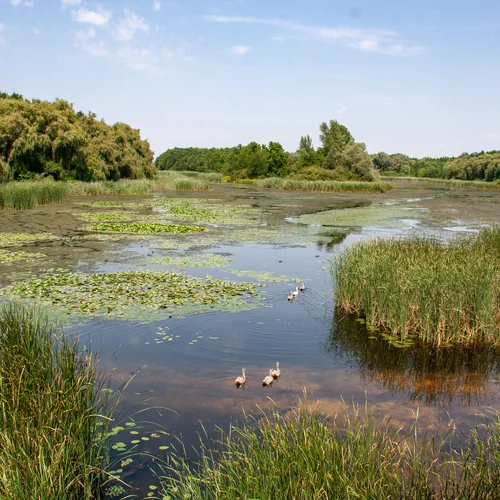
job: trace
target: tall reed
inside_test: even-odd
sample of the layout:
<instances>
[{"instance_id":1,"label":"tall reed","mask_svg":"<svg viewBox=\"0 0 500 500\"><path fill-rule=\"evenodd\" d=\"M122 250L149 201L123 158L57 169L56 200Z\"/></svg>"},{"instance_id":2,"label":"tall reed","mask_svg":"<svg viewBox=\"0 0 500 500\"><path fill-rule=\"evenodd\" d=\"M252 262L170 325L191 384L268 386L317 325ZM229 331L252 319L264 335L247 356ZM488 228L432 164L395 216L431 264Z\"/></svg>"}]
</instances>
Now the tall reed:
<instances>
[{"instance_id":1,"label":"tall reed","mask_svg":"<svg viewBox=\"0 0 500 500\"><path fill-rule=\"evenodd\" d=\"M434 346L477 341L496 343L500 341L500 228L489 228L476 235L460 237L445 245L432 238L415 236L408 239L383 239L358 243L344 251L331 265L331 273L334 280L336 304L341 311L362 315L371 325L389 332L396 339L405 341L410 335Z\"/></svg>"},{"instance_id":2,"label":"tall reed","mask_svg":"<svg viewBox=\"0 0 500 500\"><path fill-rule=\"evenodd\" d=\"M37 499L86 499L101 498L100 491L108 456L105 438L110 411L106 399L108 379L97 374L95 361L90 353L80 349L78 342L58 333L40 311L15 304L3 304L0 310L0 498L20 500Z\"/></svg>"},{"instance_id":3,"label":"tall reed","mask_svg":"<svg viewBox=\"0 0 500 500\"><path fill-rule=\"evenodd\" d=\"M27 209L42 204L61 203L67 194L67 187L65 183L56 182L52 180L43 180L41 181L33 181L11 182L0 184L0 209Z\"/></svg>"},{"instance_id":4,"label":"tall reed","mask_svg":"<svg viewBox=\"0 0 500 500\"><path fill-rule=\"evenodd\" d=\"M388 180L399 181L422 182L437 184L439 184L450 187L468 188L491 189L496 190L500 189L500 181L496 180L491 182L483 181L465 180L453 179L431 178L386 175L382 172L381 174L384 179Z\"/></svg>"},{"instance_id":5,"label":"tall reed","mask_svg":"<svg viewBox=\"0 0 500 500\"><path fill-rule=\"evenodd\" d=\"M455 448L452 434L442 441L420 440L417 423L403 434L401 430L376 420L366 408L364 414L357 409L341 411L335 418L328 418L318 412L300 408L283 417L277 411L269 417L263 414L258 422L251 418L239 425L232 425L229 432L211 446L202 437L199 458L194 466L179 456L172 456L162 482L163 498L201 500L271 499L277 500L380 499L496 499L500 477L499 467L500 423L498 414L486 420L486 427L481 430L475 429L463 447Z\"/></svg>"}]
</instances>

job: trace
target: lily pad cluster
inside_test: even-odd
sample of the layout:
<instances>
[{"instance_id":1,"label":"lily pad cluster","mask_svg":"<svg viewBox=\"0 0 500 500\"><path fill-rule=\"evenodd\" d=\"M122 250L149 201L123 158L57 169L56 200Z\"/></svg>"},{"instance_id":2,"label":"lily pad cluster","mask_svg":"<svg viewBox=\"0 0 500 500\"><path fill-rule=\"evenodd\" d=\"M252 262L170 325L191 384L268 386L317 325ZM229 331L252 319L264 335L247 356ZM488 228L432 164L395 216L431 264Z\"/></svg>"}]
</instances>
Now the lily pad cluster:
<instances>
[{"instance_id":1,"label":"lily pad cluster","mask_svg":"<svg viewBox=\"0 0 500 500\"><path fill-rule=\"evenodd\" d=\"M32 262L46 257L46 255L41 253L34 252L30 253L31 252L17 251L18 252L11 251L7 251L0 249L0 264L8 264L21 261L28 262Z\"/></svg>"},{"instance_id":2,"label":"lily pad cluster","mask_svg":"<svg viewBox=\"0 0 500 500\"><path fill-rule=\"evenodd\" d=\"M17 246L37 241L44 241L58 239L58 237L50 233L14 233L2 232L0 235L0 247L4 247Z\"/></svg>"},{"instance_id":3,"label":"lily pad cluster","mask_svg":"<svg viewBox=\"0 0 500 500\"><path fill-rule=\"evenodd\" d=\"M215 268L226 267L231 262L231 258L224 256L211 253L204 254L195 254L188 256L171 256L155 259L155 263L157 263L166 266L179 268L188 267L194 268L198 267Z\"/></svg>"},{"instance_id":4,"label":"lily pad cluster","mask_svg":"<svg viewBox=\"0 0 500 500\"><path fill-rule=\"evenodd\" d=\"M164 233L183 234L193 232L201 232L205 230L205 228L198 226L190 226L174 224L170 224L146 222L143 223L139 222L134 222L132 223L97 223L92 225L91 229L95 231L109 231L123 233L136 233L140 234L157 233Z\"/></svg>"},{"instance_id":5,"label":"lily pad cluster","mask_svg":"<svg viewBox=\"0 0 500 500\"><path fill-rule=\"evenodd\" d=\"M170 310L187 305L201 307L205 309L218 306L234 307L236 303L243 306L249 298L256 296L259 284L215 279L209 276L205 278L197 278L178 273L168 272L130 271L126 272L95 274L82 274L78 273L56 274L40 279L36 279L26 283L15 284L0 290L1 295L27 300L40 301L79 314L88 314L99 315L124 312L131 307L136 311Z\"/></svg>"},{"instance_id":6,"label":"lily pad cluster","mask_svg":"<svg viewBox=\"0 0 500 500\"><path fill-rule=\"evenodd\" d=\"M77 217L82 220L89 222L101 222L124 221L134 219L136 218L136 214L134 212L120 211L105 211L103 212L78 212L74 214Z\"/></svg>"}]
</instances>

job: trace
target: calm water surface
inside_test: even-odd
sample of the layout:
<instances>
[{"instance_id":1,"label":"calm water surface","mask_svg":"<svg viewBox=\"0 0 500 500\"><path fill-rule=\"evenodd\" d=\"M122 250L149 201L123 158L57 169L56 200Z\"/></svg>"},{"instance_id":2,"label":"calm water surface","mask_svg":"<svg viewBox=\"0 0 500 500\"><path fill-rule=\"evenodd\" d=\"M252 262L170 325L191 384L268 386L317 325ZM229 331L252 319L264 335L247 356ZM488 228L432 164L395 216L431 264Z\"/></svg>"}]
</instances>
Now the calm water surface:
<instances>
[{"instance_id":1,"label":"calm water surface","mask_svg":"<svg viewBox=\"0 0 500 500\"><path fill-rule=\"evenodd\" d=\"M72 327L71 332L81 336L83 342L101 348L101 367L114 369L113 382L115 389L137 371L127 388L118 419L132 416L147 437L159 429L168 434L139 443L135 451L158 454L159 445L170 445L180 436L188 448L197 442L202 423L210 435L215 435L214 426L226 428L230 422L276 405L283 412L297 404L307 390L308 401L319 401L320 408L333 413L345 403L374 404L377 415L390 417L395 424L411 424L418 408L420 425L429 431L446 429L451 420L459 427L467 428L488 406L500 410L499 371L500 356L493 348L449 349L435 353L424 349L396 349L379 339L371 339L361 324L350 318L335 318L329 267L332 256L359 239L425 232L444 238L497 223L500 193L427 187L401 183L396 191L381 195L301 194L220 186L208 194L191 194L187 197L217 197L261 207L266 213L266 226L283 232L283 242L229 244L231 227L222 230L216 244L195 252L221 253L232 260L225 268L182 267L190 275L248 281L252 278L235 276L231 271L245 270L275 273L303 279L307 289L291 302L286 299L295 282L270 283L265 288L266 298L261 308L242 312L210 312L152 322L99 320ZM0 232L51 232L71 239L26 245L19 249L45 253L50 259L41 268L68 267L71 271L96 272L155 268L153 256L180 255L172 250L159 248L148 238L111 242L87 241L74 215L77 199L60 206L42 207L26 212L3 212L0 224ZM131 471L126 479L141 496L153 480L146 467ZM0 265L2 285L25 277L27 266ZM269 388L262 387L262 379L279 360L282 376ZM233 380L246 366L247 384L237 391ZM116 439L128 443L134 436L123 430ZM144 454L141 468L152 459ZM41 271L38 263L29 272Z\"/></svg>"}]
</instances>

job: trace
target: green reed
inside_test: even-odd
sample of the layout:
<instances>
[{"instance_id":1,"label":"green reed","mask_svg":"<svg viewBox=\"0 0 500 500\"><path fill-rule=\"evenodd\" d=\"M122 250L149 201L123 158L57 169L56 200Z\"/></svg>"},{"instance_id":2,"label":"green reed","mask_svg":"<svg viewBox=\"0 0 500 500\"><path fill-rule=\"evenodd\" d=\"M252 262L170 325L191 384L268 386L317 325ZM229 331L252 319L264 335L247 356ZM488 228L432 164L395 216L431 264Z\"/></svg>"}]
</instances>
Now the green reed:
<instances>
[{"instance_id":1,"label":"green reed","mask_svg":"<svg viewBox=\"0 0 500 500\"><path fill-rule=\"evenodd\" d=\"M107 464L108 454L105 437L110 414L107 398L109 379L96 373L96 361L89 352L81 350L77 342L58 332L38 310L14 304L2 304L0 311L0 498L21 500L26 499L84 499L101 498L100 490L105 478L103 471Z\"/></svg>"},{"instance_id":2,"label":"green reed","mask_svg":"<svg viewBox=\"0 0 500 500\"><path fill-rule=\"evenodd\" d=\"M399 181L422 182L437 184L439 184L450 187L468 188L491 189L496 190L500 189L500 182L497 180L491 182L483 181L465 180L453 179L431 178L404 176L385 175L382 171L381 175L385 180Z\"/></svg>"},{"instance_id":3,"label":"green reed","mask_svg":"<svg viewBox=\"0 0 500 500\"><path fill-rule=\"evenodd\" d=\"M384 182L339 181L307 180L303 180L276 178L268 178L264 179L250 179L236 180L237 183L251 184L263 187L276 189L309 191L322 192L380 192L382 193L393 189L394 185Z\"/></svg>"},{"instance_id":4,"label":"green reed","mask_svg":"<svg viewBox=\"0 0 500 500\"><path fill-rule=\"evenodd\" d=\"M328 418L317 411L301 407L284 416L275 411L270 417L264 414L257 420L251 417L239 425L232 425L228 433L221 432L221 438L210 446L205 435L201 437L199 457L194 466L179 455L172 455L162 480L162 498L201 500L271 499L276 500L381 499L439 499L495 498L500 480L500 420L498 415L485 419L484 428L475 428L462 447L455 448L452 433L443 440L420 439L417 422L407 432L375 419L365 406L365 413L356 408L343 410L333 418Z\"/></svg>"},{"instance_id":5,"label":"green reed","mask_svg":"<svg viewBox=\"0 0 500 500\"><path fill-rule=\"evenodd\" d=\"M0 184L0 209L27 209L38 205L56 203L61 203L67 194L67 186L63 183L56 182L51 180L44 180L40 181L33 181L11 182Z\"/></svg>"},{"instance_id":6,"label":"green reed","mask_svg":"<svg viewBox=\"0 0 500 500\"><path fill-rule=\"evenodd\" d=\"M373 327L382 329L398 341L406 341L410 338L416 338L435 346L477 341L497 343L500 339L500 228L486 229L474 236L459 237L445 245L435 239L417 236L406 239L383 239L357 243L345 251L331 263L331 273L334 280L336 304L341 311L361 315Z\"/></svg>"},{"instance_id":7,"label":"green reed","mask_svg":"<svg viewBox=\"0 0 500 500\"><path fill-rule=\"evenodd\" d=\"M209 183L201 179L197 179L183 178L184 179L179 179L174 182L174 186L175 190L180 191L205 191L210 189Z\"/></svg>"}]
</instances>

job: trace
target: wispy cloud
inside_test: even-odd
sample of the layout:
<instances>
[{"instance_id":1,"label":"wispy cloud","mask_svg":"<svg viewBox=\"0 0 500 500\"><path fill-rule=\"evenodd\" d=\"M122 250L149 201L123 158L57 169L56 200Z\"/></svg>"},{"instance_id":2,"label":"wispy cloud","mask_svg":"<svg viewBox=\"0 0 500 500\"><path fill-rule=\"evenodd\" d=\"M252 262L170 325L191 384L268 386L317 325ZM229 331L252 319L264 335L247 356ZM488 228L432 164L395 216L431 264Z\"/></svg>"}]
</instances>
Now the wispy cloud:
<instances>
[{"instance_id":1,"label":"wispy cloud","mask_svg":"<svg viewBox=\"0 0 500 500\"><path fill-rule=\"evenodd\" d=\"M493 141L500 141L500 134L498 133L493 132L484 135L484 138Z\"/></svg>"},{"instance_id":2,"label":"wispy cloud","mask_svg":"<svg viewBox=\"0 0 500 500\"><path fill-rule=\"evenodd\" d=\"M83 23L87 23L95 25L104 25L108 23L111 17L111 13L99 7L97 10L93 11L83 7L76 11L72 11L72 19L77 22Z\"/></svg>"},{"instance_id":3,"label":"wispy cloud","mask_svg":"<svg viewBox=\"0 0 500 500\"><path fill-rule=\"evenodd\" d=\"M81 4L82 0L61 0L61 4L63 7L70 6L75 6Z\"/></svg>"},{"instance_id":4,"label":"wispy cloud","mask_svg":"<svg viewBox=\"0 0 500 500\"><path fill-rule=\"evenodd\" d=\"M344 45L360 51L404 56L420 54L423 50L422 46L405 43L401 42L399 33L393 30L379 29L354 28L341 26L337 27L327 27L308 25L293 21L273 18L243 17L239 16L206 15L204 19L211 22L224 23L261 24L279 28L285 31L288 35L281 34L274 38L283 41L289 38L298 38L316 40L328 43Z\"/></svg>"},{"instance_id":5,"label":"wispy cloud","mask_svg":"<svg viewBox=\"0 0 500 500\"><path fill-rule=\"evenodd\" d=\"M104 42L96 40L96 31L92 26L87 29L77 30L75 33L75 45L81 48L92 55L98 57L106 57L108 54L108 50Z\"/></svg>"},{"instance_id":6,"label":"wispy cloud","mask_svg":"<svg viewBox=\"0 0 500 500\"><path fill-rule=\"evenodd\" d=\"M160 1L156 0L153 3L153 10L155 11L159 11L161 9L161 5Z\"/></svg>"},{"instance_id":7,"label":"wispy cloud","mask_svg":"<svg viewBox=\"0 0 500 500\"><path fill-rule=\"evenodd\" d=\"M347 111L347 107L346 106L342 106L342 107L335 111L335 113L340 115L345 113Z\"/></svg>"},{"instance_id":8,"label":"wispy cloud","mask_svg":"<svg viewBox=\"0 0 500 500\"><path fill-rule=\"evenodd\" d=\"M21 2L21 0L10 0L11 5L15 7L17 7Z\"/></svg>"},{"instance_id":9,"label":"wispy cloud","mask_svg":"<svg viewBox=\"0 0 500 500\"><path fill-rule=\"evenodd\" d=\"M0 22L0 43L4 43L5 41L5 40L2 35L3 30L4 32L5 26L5 25Z\"/></svg>"},{"instance_id":10,"label":"wispy cloud","mask_svg":"<svg viewBox=\"0 0 500 500\"><path fill-rule=\"evenodd\" d=\"M236 45L231 48L231 53L237 55L244 55L248 53L251 49L251 46L241 45Z\"/></svg>"},{"instance_id":11,"label":"wispy cloud","mask_svg":"<svg viewBox=\"0 0 500 500\"><path fill-rule=\"evenodd\" d=\"M118 40L123 41L128 41L132 39L138 30L147 31L149 30L149 26L147 22L141 17L133 13L126 9L124 16L118 23L115 30L115 36Z\"/></svg>"}]
</instances>

